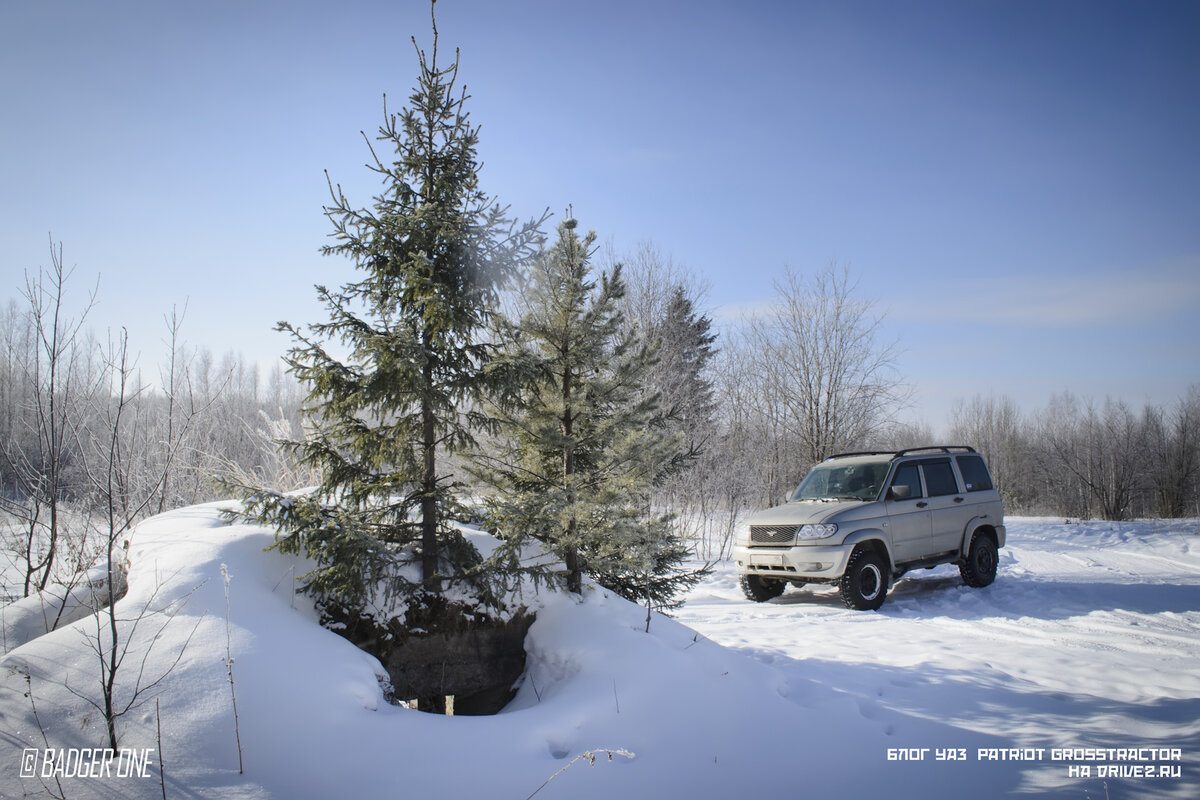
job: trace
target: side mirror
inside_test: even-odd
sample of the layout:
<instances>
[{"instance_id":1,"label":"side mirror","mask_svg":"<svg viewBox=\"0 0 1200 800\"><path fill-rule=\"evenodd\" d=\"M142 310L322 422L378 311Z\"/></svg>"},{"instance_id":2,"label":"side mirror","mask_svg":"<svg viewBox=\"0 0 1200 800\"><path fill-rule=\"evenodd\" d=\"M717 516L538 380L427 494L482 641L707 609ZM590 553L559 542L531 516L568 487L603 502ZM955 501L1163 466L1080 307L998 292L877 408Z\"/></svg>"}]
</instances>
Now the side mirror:
<instances>
[{"instance_id":1,"label":"side mirror","mask_svg":"<svg viewBox=\"0 0 1200 800\"><path fill-rule=\"evenodd\" d=\"M889 498L896 500L906 500L911 498L911 486L907 485L893 485L889 490Z\"/></svg>"}]
</instances>

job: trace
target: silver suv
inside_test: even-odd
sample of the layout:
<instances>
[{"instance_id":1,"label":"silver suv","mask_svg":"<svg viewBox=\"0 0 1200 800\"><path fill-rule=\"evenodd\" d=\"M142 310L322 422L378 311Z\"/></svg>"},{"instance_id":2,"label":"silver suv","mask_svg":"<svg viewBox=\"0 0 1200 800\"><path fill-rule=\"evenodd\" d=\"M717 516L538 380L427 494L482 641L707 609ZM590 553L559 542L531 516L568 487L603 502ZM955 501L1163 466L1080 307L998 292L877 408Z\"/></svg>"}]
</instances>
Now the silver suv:
<instances>
[{"instance_id":1,"label":"silver suv","mask_svg":"<svg viewBox=\"0 0 1200 800\"><path fill-rule=\"evenodd\" d=\"M982 456L968 446L940 446L889 452L850 453L831 457L814 467L785 504L753 514L740 532L732 553L746 597L761 602L779 596L789 584L822 583L838 585L846 606L864 611L880 608L892 583L910 570L956 562L966 585L980 588L994 582L999 550L1005 543L1002 503Z\"/></svg>"}]
</instances>

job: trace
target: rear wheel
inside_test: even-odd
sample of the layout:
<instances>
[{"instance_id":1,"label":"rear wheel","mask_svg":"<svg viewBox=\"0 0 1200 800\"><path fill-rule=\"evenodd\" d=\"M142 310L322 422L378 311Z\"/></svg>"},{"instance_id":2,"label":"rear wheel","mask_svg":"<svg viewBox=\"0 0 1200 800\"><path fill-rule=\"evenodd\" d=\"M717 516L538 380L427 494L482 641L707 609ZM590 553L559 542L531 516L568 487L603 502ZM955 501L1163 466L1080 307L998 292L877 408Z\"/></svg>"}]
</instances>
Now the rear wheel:
<instances>
[{"instance_id":1,"label":"rear wheel","mask_svg":"<svg viewBox=\"0 0 1200 800\"><path fill-rule=\"evenodd\" d=\"M877 610L884 602L889 587L888 569L883 559L876 551L869 549L857 549L851 556L839 585L840 593L844 603L849 608L859 610Z\"/></svg>"},{"instance_id":2,"label":"rear wheel","mask_svg":"<svg viewBox=\"0 0 1200 800\"><path fill-rule=\"evenodd\" d=\"M739 583L746 597L756 602L765 602L781 595L786 587L786 583L781 580L766 578L755 575L741 575Z\"/></svg>"},{"instance_id":3,"label":"rear wheel","mask_svg":"<svg viewBox=\"0 0 1200 800\"><path fill-rule=\"evenodd\" d=\"M995 580L998 564L998 549L993 539L988 534L981 532L976 532L972 538L966 559L960 565L960 573L965 583L970 587L981 588L989 585Z\"/></svg>"}]
</instances>

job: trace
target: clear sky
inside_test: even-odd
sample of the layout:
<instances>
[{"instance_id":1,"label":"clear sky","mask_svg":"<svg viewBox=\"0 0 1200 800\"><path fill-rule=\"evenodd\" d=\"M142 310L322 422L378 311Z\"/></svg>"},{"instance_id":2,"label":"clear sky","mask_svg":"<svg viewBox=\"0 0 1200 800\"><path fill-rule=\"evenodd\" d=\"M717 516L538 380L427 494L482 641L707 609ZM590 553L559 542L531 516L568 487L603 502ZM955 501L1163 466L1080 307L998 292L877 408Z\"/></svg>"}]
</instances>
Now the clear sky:
<instances>
[{"instance_id":1,"label":"clear sky","mask_svg":"<svg viewBox=\"0 0 1200 800\"><path fill-rule=\"evenodd\" d=\"M460 47L472 121L481 126L482 185L524 218L573 204L576 216L621 252L648 240L707 281L709 311L719 321L767 301L785 265L804 273L847 264L905 352L898 367L918 393L912 414L941 430L955 398L1008 393L1029 410L1042 407L1054 392L1168 404L1200 380L1200 3L1187 1L795 2L675 0L440 0L437 19L443 47ZM10 0L0 6L0 297L15 296L25 271L49 264L48 236L63 242L66 262L77 266L76 299L101 275L95 329L125 325L148 367L160 358L164 314L187 301L187 341L268 363L287 348L273 322L320 320L312 284L338 285L352 275L348 263L317 254L327 235L325 169L362 205L376 188L360 131L375 132L385 92L396 109L410 94L417 66L410 38L431 41L427 2L169 2Z\"/></svg>"}]
</instances>

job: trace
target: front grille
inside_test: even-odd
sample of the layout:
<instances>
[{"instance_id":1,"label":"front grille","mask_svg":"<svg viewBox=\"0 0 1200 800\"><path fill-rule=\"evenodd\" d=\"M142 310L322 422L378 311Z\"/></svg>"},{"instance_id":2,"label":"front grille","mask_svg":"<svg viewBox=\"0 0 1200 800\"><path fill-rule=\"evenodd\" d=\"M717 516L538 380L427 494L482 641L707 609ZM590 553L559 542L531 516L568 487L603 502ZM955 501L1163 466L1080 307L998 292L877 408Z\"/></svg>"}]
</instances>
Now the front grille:
<instances>
[{"instance_id":1,"label":"front grille","mask_svg":"<svg viewBox=\"0 0 1200 800\"><path fill-rule=\"evenodd\" d=\"M770 545L792 544L799 526L793 525L751 525L750 530L750 538L751 544Z\"/></svg>"}]
</instances>

